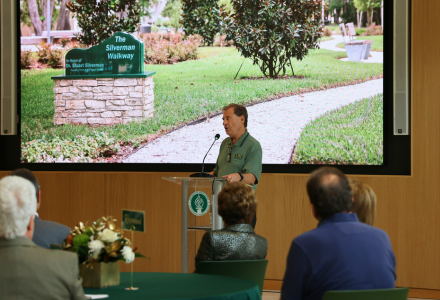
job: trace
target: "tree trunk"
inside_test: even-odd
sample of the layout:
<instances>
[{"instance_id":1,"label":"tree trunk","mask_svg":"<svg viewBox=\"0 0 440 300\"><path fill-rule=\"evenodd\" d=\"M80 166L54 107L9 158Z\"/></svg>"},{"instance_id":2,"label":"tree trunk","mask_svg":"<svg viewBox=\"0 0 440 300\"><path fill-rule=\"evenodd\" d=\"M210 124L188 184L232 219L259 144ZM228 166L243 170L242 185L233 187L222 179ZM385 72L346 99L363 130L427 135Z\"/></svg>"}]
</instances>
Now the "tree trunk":
<instances>
[{"instance_id":1,"label":"tree trunk","mask_svg":"<svg viewBox=\"0 0 440 300\"><path fill-rule=\"evenodd\" d=\"M369 27L371 24L371 10L369 9L367 9L367 26Z\"/></svg>"},{"instance_id":2,"label":"tree trunk","mask_svg":"<svg viewBox=\"0 0 440 300\"><path fill-rule=\"evenodd\" d=\"M339 24L340 10L341 9L335 9L335 18L334 22L335 24Z\"/></svg>"},{"instance_id":3,"label":"tree trunk","mask_svg":"<svg viewBox=\"0 0 440 300\"><path fill-rule=\"evenodd\" d=\"M71 30L70 14L70 11L67 10L66 13L65 21L64 30Z\"/></svg>"},{"instance_id":4,"label":"tree trunk","mask_svg":"<svg viewBox=\"0 0 440 300\"><path fill-rule=\"evenodd\" d=\"M42 26L41 24L42 31L46 31L47 29L47 0L42 0L42 9L43 13L42 14L45 18L45 20L41 22ZM50 16L52 16L53 15L54 1L55 0L51 0L50 5ZM52 20L51 19L50 24L52 24Z\"/></svg>"},{"instance_id":5,"label":"tree trunk","mask_svg":"<svg viewBox=\"0 0 440 300\"><path fill-rule=\"evenodd\" d=\"M38 8L36 0L28 0L28 7L31 21L35 31L35 35L37 36L41 36L42 32L41 22L40 17L38 12Z\"/></svg>"},{"instance_id":6,"label":"tree trunk","mask_svg":"<svg viewBox=\"0 0 440 300\"><path fill-rule=\"evenodd\" d=\"M63 0L61 1L60 10L59 17L58 17L56 30L66 30L66 28L65 28L69 18L68 19L69 14L68 14L69 12L66 7L66 5L68 2L68 0ZM70 23L69 24L70 26Z\"/></svg>"}]
</instances>

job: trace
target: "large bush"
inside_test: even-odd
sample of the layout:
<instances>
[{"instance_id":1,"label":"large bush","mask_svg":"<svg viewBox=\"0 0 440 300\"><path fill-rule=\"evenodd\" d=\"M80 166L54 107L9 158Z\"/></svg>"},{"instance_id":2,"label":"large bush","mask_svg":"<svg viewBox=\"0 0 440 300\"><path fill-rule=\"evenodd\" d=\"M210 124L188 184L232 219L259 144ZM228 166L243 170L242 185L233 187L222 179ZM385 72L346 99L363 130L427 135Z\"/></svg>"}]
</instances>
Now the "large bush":
<instances>
[{"instance_id":1,"label":"large bush","mask_svg":"<svg viewBox=\"0 0 440 300\"><path fill-rule=\"evenodd\" d=\"M78 41L86 45L93 45L98 44L111 36L116 32L120 31L131 32L135 32L140 21L139 15L141 12L137 0L103 0L99 1L95 0L71 0L66 6L75 16L82 33L77 36Z\"/></svg>"},{"instance_id":2,"label":"large bush","mask_svg":"<svg viewBox=\"0 0 440 300\"><path fill-rule=\"evenodd\" d=\"M286 67L292 67L291 58L302 60L311 49L319 48L318 43L322 33L321 8L321 1L287 0L261 0L231 0L235 13L230 14L222 10L223 24L223 31L227 34L226 40L232 40L243 57L252 59L254 64L258 65L265 76L275 78L286 73Z\"/></svg>"},{"instance_id":3,"label":"large bush","mask_svg":"<svg viewBox=\"0 0 440 300\"><path fill-rule=\"evenodd\" d=\"M204 44L213 45L215 35L220 32L220 23L221 19L220 14L218 0L182 0L182 6L181 23L184 30L187 35L191 35L198 34L204 38Z\"/></svg>"},{"instance_id":4,"label":"large bush","mask_svg":"<svg viewBox=\"0 0 440 300\"><path fill-rule=\"evenodd\" d=\"M33 52L29 51L24 50L26 51L21 51L21 69L27 69L31 66L34 61L34 58L32 57L32 53Z\"/></svg>"},{"instance_id":5,"label":"large bush","mask_svg":"<svg viewBox=\"0 0 440 300\"><path fill-rule=\"evenodd\" d=\"M180 33L176 34L169 34L149 33L142 36L145 48L145 62L155 64L169 64L188 60L197 59L197 49L202 43L203 38L197 35L189 36L184 39Z\"/></svg>"}]
</instances>

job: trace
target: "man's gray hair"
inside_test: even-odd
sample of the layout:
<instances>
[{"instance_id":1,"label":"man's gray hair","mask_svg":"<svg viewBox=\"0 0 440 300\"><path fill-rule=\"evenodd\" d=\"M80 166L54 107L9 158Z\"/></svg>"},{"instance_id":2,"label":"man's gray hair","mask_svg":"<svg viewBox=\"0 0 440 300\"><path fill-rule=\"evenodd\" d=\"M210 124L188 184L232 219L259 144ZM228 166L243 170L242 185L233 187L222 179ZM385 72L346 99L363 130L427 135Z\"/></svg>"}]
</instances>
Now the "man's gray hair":
<instances>
[{"instance_id":1,"label":"man's gray hair","mask_svg":"<svg viewBox=\"0 0 440 300\"><path fill-rule=\"evenodd\" d=\"M24 236L31 217L36 211L36 205L37 205L35 188L29 180L16 176L6 176L0 180L0 237L8 239L13 239L19 236Z\"/></svg>"}]
</instances>

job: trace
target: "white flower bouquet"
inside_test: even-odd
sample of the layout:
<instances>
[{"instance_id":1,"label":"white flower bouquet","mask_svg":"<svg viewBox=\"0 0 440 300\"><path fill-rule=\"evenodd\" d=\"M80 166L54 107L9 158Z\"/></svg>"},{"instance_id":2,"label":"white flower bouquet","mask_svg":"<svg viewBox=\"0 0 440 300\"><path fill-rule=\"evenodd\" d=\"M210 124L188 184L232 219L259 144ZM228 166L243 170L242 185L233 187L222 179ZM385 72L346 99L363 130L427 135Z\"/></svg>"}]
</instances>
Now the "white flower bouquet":
<instances>
[{"instance_id":1,"label":"white flower bouquet","mask_svg":"<svg viewBox=\"0 0 440 300\"><path fill-rule=\"evenodd\" d=\"M135 257L147 258L140 253L136 253L136 248L132 249L130 240L123 236L123 231L116 229L115 222L116 220L111 217L102 217L90 226L86 226L81 222L74 228L63 242L62 249L74 252L78 254L80 264L84 263L103 262L107 263L122 260L126 263L130 263L134 261Z\"/></svg>"}]
</instances>

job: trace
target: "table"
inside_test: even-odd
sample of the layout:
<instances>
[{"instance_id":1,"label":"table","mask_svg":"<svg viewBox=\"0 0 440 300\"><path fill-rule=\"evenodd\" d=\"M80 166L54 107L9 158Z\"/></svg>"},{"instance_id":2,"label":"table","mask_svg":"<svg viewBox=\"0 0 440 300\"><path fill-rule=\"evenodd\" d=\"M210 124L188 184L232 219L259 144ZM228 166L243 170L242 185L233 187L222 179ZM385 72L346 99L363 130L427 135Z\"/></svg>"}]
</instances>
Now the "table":
<instances>
[{"instance_id":1,"label":"table","mask_svg":"<svg viewBox=\"0 0 440 300\"><path fill-rule=\"evenodd\" d=\"M126 299L130 300L147 299L186 299L198 299L221 300L225 299L232 300L262 300L259 292L258 285L254 282L247 280L230 277L200 274L172 273L160 273L138 272L133 273L133 286L140 290L130 291L125 290L126 287L130 287L130 272L121 272L121 285L100 289L84 289L85 294L109 294L109 300L116 299Z\"/></svg>"}]
</instances>

